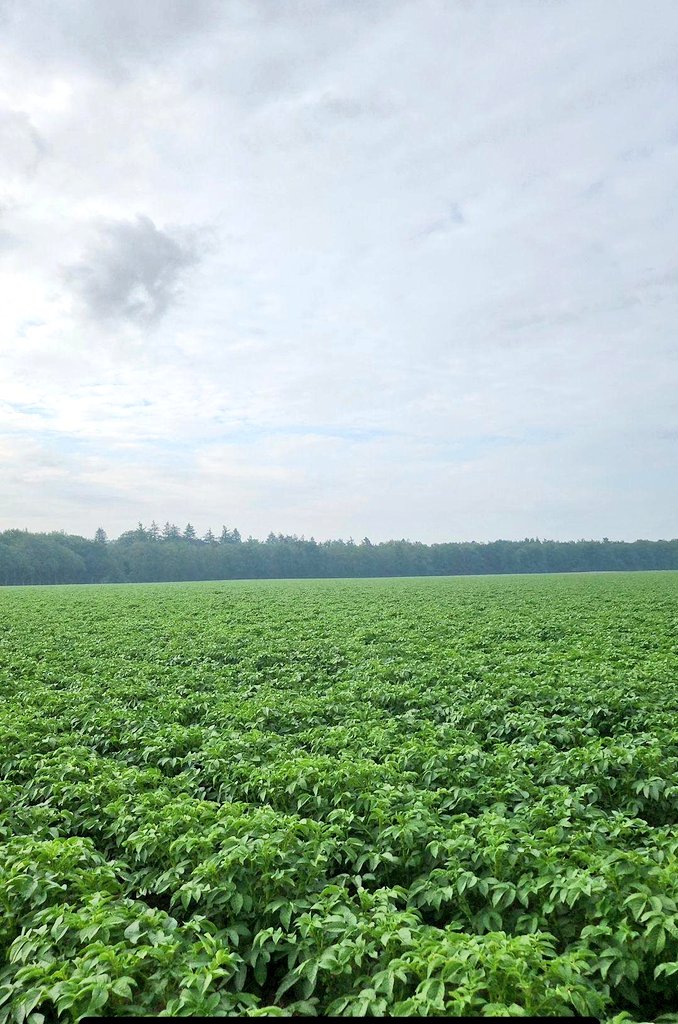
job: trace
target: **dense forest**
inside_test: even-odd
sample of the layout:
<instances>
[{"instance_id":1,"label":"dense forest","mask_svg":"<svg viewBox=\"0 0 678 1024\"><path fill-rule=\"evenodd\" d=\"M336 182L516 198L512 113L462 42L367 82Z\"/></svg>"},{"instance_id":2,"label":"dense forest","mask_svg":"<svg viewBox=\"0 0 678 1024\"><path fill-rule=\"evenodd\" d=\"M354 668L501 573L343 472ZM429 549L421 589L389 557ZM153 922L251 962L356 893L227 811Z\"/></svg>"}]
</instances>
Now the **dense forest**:
<instances>
[{"instance_id":1,"label":"dense forest","mask_svg":"<svg viewBox=\"0 0 678 1024\"><path fill-rule=\"evenodd\" d=\"M182 530L167 522L162 530L154 523L145 528L140 522L136 528L111 541L100 528L92 540L61 532L35 533L17 529L0 532L0 585L76 583L104 583L207 580L243 578L346 577L528 573L619 570L678 569L678 540L621 542L580 540L568 542L528 539L522 541L458 542L430 544L401 540L378 543L335 540L322 542L291 536L270 534L266 540L242 539L238 530L223 528L219 536L209 531L200 538L190 523Z\"/></svg>"}]
</instances>

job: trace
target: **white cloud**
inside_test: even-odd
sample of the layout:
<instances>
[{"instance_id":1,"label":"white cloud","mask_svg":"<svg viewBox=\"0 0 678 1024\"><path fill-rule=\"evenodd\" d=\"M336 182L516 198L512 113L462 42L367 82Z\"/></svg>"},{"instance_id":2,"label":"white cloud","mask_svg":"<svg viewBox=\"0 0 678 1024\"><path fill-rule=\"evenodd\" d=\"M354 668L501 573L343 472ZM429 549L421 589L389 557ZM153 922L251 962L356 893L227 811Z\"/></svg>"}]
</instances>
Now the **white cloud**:
<instances>
[{"instance_id":1,"label":"white cloud","mask_svg":"<svg viewBox=\"0 0 678 1024\"><path fill-rule=\"evenodd\" d=\"M678 164L672 68L678 37L678 14L668 1L642 10L632 0L471 6L434 0L362 3L116 4L9 3L0 54L0 285L3 291L0 362L3 497L0 524L116 532L144 517L217 525L224 513L244 531L432 539L532 535L659 536L674 533L678 369L674 333L678 288L674 186Z\"/></svg>"}]
</instances>

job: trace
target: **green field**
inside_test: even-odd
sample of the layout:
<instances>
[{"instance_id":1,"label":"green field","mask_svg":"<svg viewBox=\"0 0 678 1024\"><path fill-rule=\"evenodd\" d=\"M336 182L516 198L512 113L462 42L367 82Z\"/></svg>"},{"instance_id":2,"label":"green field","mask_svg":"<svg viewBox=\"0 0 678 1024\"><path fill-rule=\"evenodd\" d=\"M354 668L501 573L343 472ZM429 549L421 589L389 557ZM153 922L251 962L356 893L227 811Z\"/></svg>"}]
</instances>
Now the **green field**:
<instances>
[{"instance_id":1,"label":"green field","mask_svg":"<svg viewBox=\"0 0 678 1024\"><path fill-rule=\"evenodd\" d=\"M422 1015L591 1014L602 1019L678 1020L678 573L28 588L0 589L0 1021L73 1020L84 1014Z\"/></svg>"}]
</instances>

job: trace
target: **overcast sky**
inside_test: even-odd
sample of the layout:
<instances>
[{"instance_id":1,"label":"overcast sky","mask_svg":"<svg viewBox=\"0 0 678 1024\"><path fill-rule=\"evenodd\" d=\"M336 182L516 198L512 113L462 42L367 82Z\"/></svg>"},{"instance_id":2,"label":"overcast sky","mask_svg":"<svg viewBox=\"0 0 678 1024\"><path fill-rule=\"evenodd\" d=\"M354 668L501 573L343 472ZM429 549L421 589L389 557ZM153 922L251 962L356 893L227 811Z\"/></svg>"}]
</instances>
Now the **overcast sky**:
<instances>
[{"instance_id":1,"label":"overcast sky","mask_svg":"<svg viewBox=\"0 0 678 1024\"><path fill-rule=\"evenodd\" d=\"M0 526L92 534L100 524L112 535L152 518L219 530L223 522L258 537L273 532L362 539L653 538L678 536L678 4L673 0L332 0L0 0Z\"/></svg>"}]
</instances>

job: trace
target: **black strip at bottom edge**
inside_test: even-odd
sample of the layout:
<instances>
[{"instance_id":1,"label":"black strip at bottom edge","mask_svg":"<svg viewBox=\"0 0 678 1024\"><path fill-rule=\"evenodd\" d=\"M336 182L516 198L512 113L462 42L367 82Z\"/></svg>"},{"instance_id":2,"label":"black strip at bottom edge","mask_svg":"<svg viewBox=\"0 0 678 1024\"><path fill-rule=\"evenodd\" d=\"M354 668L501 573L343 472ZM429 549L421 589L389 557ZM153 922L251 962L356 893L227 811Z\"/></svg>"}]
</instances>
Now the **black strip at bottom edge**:
<instances>
[{"instance_id":1,"label":"black strip at bottom edge","mask_svg":"<svg viewBox=\"0 0 678 1024\"><path fill-rule=\"evenodd\" d=\"M522 1016L516 1017L496 1016L466 1017L446 1017L442 1014L440 1019L445 1019L455 1022L475 1022L500 1022L504 1024L509 1020L513 1019L524 1024L573 1024L578 1021L582 1024L601 1024L597 1018L589 1016ZM88 1016L80 1019L80 1024L119 1024L126 1021L130 1024L142 1024L150 1022L157 1022L161 1024L173 1019L200 1022L223 1020L223 1016L208 1017L204 1016L177 1017L159 1016L131 1016L127 1017L113 1016ZM367 1015L359 1019L381 1021L391 1018L379 1017ZM227 1016L239 1019L247 1019L236 1014ZM325 1017L318 1015L320 1019L339 1019ZM394 1018L398 1019L410 1019L408 1018Z\"/></svg>"}]
</instances>

